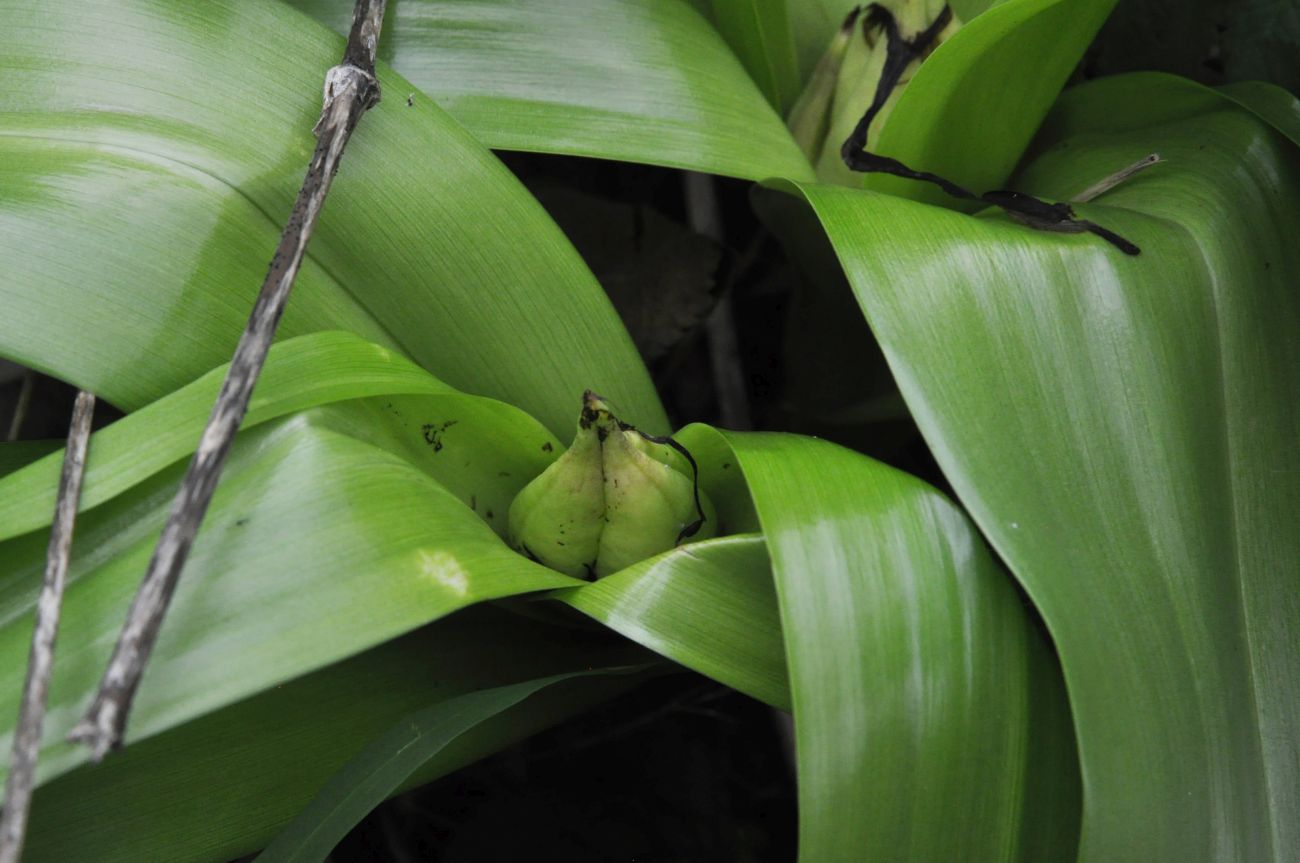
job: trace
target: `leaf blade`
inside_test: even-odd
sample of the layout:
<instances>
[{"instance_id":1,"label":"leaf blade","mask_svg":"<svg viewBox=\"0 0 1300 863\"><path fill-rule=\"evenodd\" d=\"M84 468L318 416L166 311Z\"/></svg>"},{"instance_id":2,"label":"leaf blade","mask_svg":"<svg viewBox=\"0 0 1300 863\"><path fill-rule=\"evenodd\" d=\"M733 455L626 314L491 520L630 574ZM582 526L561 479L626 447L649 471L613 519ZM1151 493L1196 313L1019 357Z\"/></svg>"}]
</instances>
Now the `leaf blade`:
<instances>
[{"instance_id":1,"label":"leaf blade","mask_svg":"<svg viewBox=\"0 0 1300 863\"><path fill-rule=\"evenodd\" d=\"M1144 247L1141 258L1123 259L1098 240L1030 232L997 218L974 219L886 197L809 186L803 190L822 220L922 431L961 498L1039 606L1058 646L1072 695L1085 780L1084 860L1191 857L1223 852L1244 859L1283 859L1299 842L1285 813L1294 810L1293 706L1297 704L1293 590L1300 550L1284 520L1300 508L1300 490L1290 474L1277 471L1300 428L1294 402L1279 394L1297 390L1294 331L1300 312L1285 285L1300 266L1293 244L1300 162L1293 144L1213 92L1166 76L1124 76L1072 90L1046 125L1039 156L1016 181L1045 196L1064 197L1143 154L1159 149L1168 161L1081 209Z\"/></svg>"},{"instance_id":2,"label":"leaf blade","mask_svg":"<svg viewBox=\"0 0 1300 863\"><path fill-rule=\"evenodd\" d=\"M700 14L682 0L560 0L543 5L467 0L422 0L398 4L387 18L381 56L489 146L499 149L554 153L637 162L749 179L775 175L809 177L811 170L773 109L726 44ZM346 8L324 0L293 0L293 5L342 33L349 27Z\"/></svg>"}]
</instances>

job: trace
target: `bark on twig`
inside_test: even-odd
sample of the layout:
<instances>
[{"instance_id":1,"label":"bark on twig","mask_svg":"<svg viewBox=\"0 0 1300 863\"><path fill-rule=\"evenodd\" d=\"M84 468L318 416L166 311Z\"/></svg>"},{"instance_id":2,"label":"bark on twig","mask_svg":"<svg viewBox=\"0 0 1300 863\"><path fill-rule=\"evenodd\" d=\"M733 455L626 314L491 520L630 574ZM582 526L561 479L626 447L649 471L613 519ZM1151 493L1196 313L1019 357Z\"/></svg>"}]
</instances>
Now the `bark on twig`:
<instances>
[{"instance_id":1,"label":"bark on twig","mask_svg":"<svg viewBox=\"0 0 1300 863\"><path fill-rule=\"evenodd\" d=\"M96 761L121 744L129 710L185 561L220 476L220 472L242 419L344 148L362 113L379 101L380 93L373 66L386 0L357 0L343 61L326 73L322 113L312 132L319 138L307 173L212 412L185 477L91 707L68 738L88 744Z\"/></svg>"},{"instance_id":2,"label":"bark on twig","mask_svg":"<svg viewBox=\"0 0 1300 863\"><path fill-rule=\"evenodd\" d=\"M1072 203L1087 203L1107 192L1144 170L1163 160L1159 153L1153 153L1142 158L1087 188L1070 199Z\"/></svg>"},{"instance_id":3,"label":"bark on twig","mask_svg":"<svg viewBox=\"0 0 1300 863\"><path fill-rule=\"evenodd\" d=\"M54 650L69 559L76 512L78 507L95 399L90 393L81 390L76 399L70 424L41 591L38 599L27 673L19 715L12 742L10 769L6 782L3 810L0 814L0 863L17 863L23 846L52 668Z\"/></svg>"}]
</instances>

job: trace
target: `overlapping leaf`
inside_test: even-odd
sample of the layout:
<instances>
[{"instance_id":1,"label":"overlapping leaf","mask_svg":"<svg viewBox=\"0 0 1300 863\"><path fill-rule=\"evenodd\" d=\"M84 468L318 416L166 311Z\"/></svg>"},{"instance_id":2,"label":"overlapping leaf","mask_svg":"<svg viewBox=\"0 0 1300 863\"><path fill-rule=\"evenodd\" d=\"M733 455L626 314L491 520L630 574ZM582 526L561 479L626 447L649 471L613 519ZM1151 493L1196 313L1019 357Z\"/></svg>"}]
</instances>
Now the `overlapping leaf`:
<instances>
[{"instance_id":1,"label":"overlapping leaf","mask_svg":"<svg viewBox=\"0 0 1300 863\"><path fill-rule=\"evenodd\" d=\"M791 30L790 15L785 3L760 0L708 0L714 24L772 105L782 113L789 109L799 92L800 76L794 40Z\"/></svg>"},{"instance_id":2,"label":"overlapping leaf","mask_svg":"<svg viewBox=\"0 0 1300 863\"><path fill-rule=\"evenodd\" d=\"M722 683L782 709L790 709L790 696L779 616L764 537L753 535L736 535L686 545L606 577L590 585L565 589L552 595L634 641Z\"/></svg>"},{"instance_id":3,"label":"overlapping leaf","mask_svg":"<svg viewBox=\"0 0 1300 863\"><path fill-rule=\"evenodd\" d=\"M1300 483L1292 466L1300 430L1300 307L1294 287L1300 275L1300 151L1258 119L1209 90L1165 76L1130 76L1091 84L1067 95L1047 124L1040 155L1014 182L1020 187L1060 200L1154 149L1167 161L1081 211L1141 245L1141 257L1125 257L1095 237L1036 233L997 217L979 219L874 194L822 187L803 188L831 239L918 422L948 478L1042 611L1058 646L1071 694L1084 776L1083 860L1172 859L1286 860L1300 850L1296 715L1300 715L1297 585L1300 581Z\"/></svg>"},{"instance_id":4,"label":"overlapping leaf","mask_svg":"<svg viewBox=\"0 0 1300 863\"><path fill-rule=\"evenodd\" d=\"M94 391L122 408L134 408L162 396L222 361L231 352L308 161L324 72L342 56L342 39L272 0L192 4L98 0L42 4L0 3L0 53L7 70L0 84L0 254L8 268L0 293L0 353ZM456 387L508 400L560 431L570 424L572 393L595 386L639 415L645 427L666 425L648 376L608 302L575 251L517 180L455 122L427 100L405 104L414 86L383 68L379 77L387 97L367 115L347 152L284 321L285 335L344 328L409 355Z\"/></svg>"},{"instance_id":5,"label":"overlapping leaf","mask_svg":"<svg viewBox=\"0 0 1300 863\"><path fill-rule=\"evenodd\" d=\"M573 583L509 550L493 531L517 489L547 464L550 438L536 422L511 407L481 398L457 394L403 360L349 336L322 334L285 343L272 350L271 369L255 394L257 423L295 406L299 412L241 433L190 560L132 715L131 739L138 740L354 653L474 602ZM97 434L107 440L91 444L106 464L78 521L41 769L44 779L62 773L84 758L84 750L60 742L95 684L159 530L182 465L176 462L197 439L217 373ZM14 717L25 665L29 620L44 559L45 531L34 531L0 542L0 667L0 714ZM0 481L0 495L29 530L41 525L45 501L56 478L58 453ZM312 403L355 395L363 385L371 398L303 409ZM146 437L156 430L163 444L151 451Z\"/></svg>"},{"instance_id":6,"label":"overlapping leaf","mask_svg":"<svg viewBox=\"0 0 1300 863\"><path fill-rule=\"evenodd\" d=\"M716 476L729 470L726 483L746 483L764 533L775 586L758 577L766 563L753 538L733 537L684 547L590 585L561 592L563 600L660 653L773 703L793 705L799 760L801 860L858 860L878 854L899 859L1064 860L1075 856L1079 803L1073 744L1059 673L1009 583L962 514L940 495L911 477L828 443L785 435L725 434L694 425L677 435ZM731 516L744 524L746 511Z\"/></svg>"},{"instance_id":7,"label":"overlapping leaf","mask_svg":"<svg viewBox=\"0 0 1300 863\"><path fill-rule=\"evenodd\" d=\"M508 0L402 0L388 13L379 54L490 147L569 154L670 166L750 179L775 176L809 177L812 171L763 94L707 20L682 0L554 0L544 3L515 3ZM334 0L288 0L341 33L348 28L351 6ZM750 8L756 20L771 14L760 2ZM787 89L790 69L773 72ZM737 21L737 33L753 32Z\"/></svg>"},{"instance_id":8,"label":"overlapping leaf","mask_svg":"<svg viewBox=\"0 0 1300 863\"><path fill-rule=\"evenodd\" d=\"M933 172L979 192L1002 187L1078 61L1114 5L1115 0L1005 0L975 16L923 62L898 99L876 142L868 142L871 150L900 160L914 169ZM867 181L868 189L954 207L958 203L931 185L883 175L871 175Z\"/></svg>"},{"instance_id":9,"label":"overlapping leaf","mask_svg":"<svg viewBox=\"0 0 1300 863\"><path fill-rule=\"evenodd\" d=\"M414 710L480 690L568 673L646 662L646 653L594 633L563 631L493 609L476 608L138 743L95 767L83 767L37 790L25 862L92 860L103 863L163 860L185 863L233 859L261 848L296 816L333 774L375 736ZM419 770L414 783L443 775L586 709L638 682L637 677L584 674L564 686L548 688L458 738Z\"/></svg>"}]
</instances>

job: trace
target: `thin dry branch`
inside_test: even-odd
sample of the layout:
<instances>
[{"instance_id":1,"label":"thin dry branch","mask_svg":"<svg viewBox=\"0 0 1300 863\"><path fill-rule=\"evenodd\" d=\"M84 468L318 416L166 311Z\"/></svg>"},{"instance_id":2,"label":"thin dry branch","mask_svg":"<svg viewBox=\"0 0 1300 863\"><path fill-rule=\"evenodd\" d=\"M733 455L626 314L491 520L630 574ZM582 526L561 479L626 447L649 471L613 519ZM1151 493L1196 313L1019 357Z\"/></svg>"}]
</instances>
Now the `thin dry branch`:
<instances>
[{"instance_id":1,"label":"thin dry branch","mask_svg":"<svg viewBox=\"0 0 1300 863\"><path fill-rule=\"evenodd\" d=\"M6 782L3 810L0 814L0 863L17 863L23 846L52 668L62 600L70 556L75 517L79 501L95 400L92 394L81 390L75 401L67 441L41 591L38 599L27 673L17 726L13 737L9 772Z\"/></svg>"},{"instance_id":2,"label":"thin dry branch","mask_svg":"<svg viewBox=\"0 0 1300 863\"><path fill-rule=\"evenodd\" d=\"M357 0L351 30L342 62L326 74L321 115L313 130L318 142L303 183L220 392L132 606L90 710L68 736L89 746L97 762L111 749L120 746L132 702L189 551L220 477L220 473L264 362L307 245L349 137L363 113L379 101L380 93L373 66L386 0Z\"/></svg>"},{"instance_id":3,"label":"thin dry branch","mask_svg":"<svg viewBox=\"0 0 1300 863\"><path fill-rule=\"evenodd\" d=\"M1152 153L1099 181L1071 198L1071 203L1087 203L1125 182L1135 175L1160 162L1162 158L1159 153Z\"/></svg>"}]
</instances>

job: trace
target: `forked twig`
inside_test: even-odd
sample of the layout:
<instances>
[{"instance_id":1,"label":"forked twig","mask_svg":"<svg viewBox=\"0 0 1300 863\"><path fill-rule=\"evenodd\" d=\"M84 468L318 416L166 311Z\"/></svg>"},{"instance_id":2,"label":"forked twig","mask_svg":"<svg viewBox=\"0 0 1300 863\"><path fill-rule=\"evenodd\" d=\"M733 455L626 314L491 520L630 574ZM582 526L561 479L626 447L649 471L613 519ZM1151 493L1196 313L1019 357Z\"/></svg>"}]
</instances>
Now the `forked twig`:
<instances>
[{"instance_id":1,"label":"forked twig","mask_svg":"<svg viewBox=\"0 0 1300 863\"><path fill-rule=\"evenodd\" d=\"M88 744L97 762L111 749L120 746L131 705L189 551L212 496L235 435L242 420L312 232L351 133L364 112L379 101L380 91L373 67L386 0L357 0L343 61L329 70L325 79L323 108L313 131L318 140L303 183L201 439L172 506L171 511L90 709L68 738Z\"/></svg>"},{"instance_id":2,"label":"forked twig","mask_svg":"<svg viewBox=\"0 0 1300 863\"><path fill-rule=\"evenodd\" d=\"M23 846L52 668L54 650L71 547L75 518L80 496L95 399L92 394L82 390L76 398L71 419L48 548L43 581L36 608L36 617L18 722L13 735L9 772L6 782L3 810L0 814L0 863L17 863Z\"/></svg>"}]
</instances>

